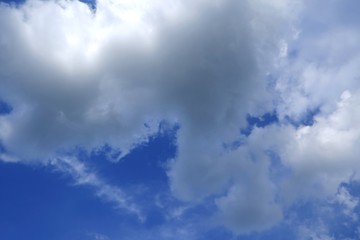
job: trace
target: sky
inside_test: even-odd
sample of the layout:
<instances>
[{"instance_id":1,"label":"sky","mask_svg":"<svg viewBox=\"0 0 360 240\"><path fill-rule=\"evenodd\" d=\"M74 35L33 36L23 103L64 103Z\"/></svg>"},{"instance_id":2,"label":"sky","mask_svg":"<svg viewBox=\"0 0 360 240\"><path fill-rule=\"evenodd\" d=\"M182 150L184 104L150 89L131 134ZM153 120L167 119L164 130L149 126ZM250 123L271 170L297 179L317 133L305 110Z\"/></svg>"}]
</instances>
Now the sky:
<instances>
[{"instance_id":1,"label":"sky","mask_svg":"<svg viewBox=\"0 0 360 240\"><path fill-rule=\"evenodd\" d=\"M0 239L13 240L132 240L136 239L195 240L263 240L267 239L324 240L360 240L360 107L360 2L356 0L148 0L0 0Z\"/></svg>"}]
</instances>

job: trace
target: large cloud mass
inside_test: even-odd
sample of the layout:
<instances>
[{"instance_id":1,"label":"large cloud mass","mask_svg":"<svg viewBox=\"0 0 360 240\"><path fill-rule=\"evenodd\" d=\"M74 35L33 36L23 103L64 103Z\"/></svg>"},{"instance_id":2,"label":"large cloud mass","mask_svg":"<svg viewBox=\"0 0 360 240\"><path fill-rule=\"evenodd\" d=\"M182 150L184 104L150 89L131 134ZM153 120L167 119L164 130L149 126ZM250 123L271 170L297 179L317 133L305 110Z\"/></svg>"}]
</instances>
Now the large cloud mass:
<instances>
[{"instance_id":1,"label":"large cloud mass","mask_svg":"<svg viewBox=\"0 0 360 240\"><path fill-rule=\"evenodd\" d=\"M266 83L264 79L268 63L276 56L279 45L277 38L286 20L285 2L280 2L274 7L261 1L246 2L226 1L195 2L179 1L154 2L140 1L133 3L126 1L99 1L95 13L83 3L75 1L30 1L18 8L1 5L1 40L2 60L1 69L2 97L14 105L15 111L2 119L2 140L10 152L15 151L27 158L39 155L39 151L45 154L77 144L88 146L109 142L122 146L125 151L133 136L143 134L142 124L149 119L175 118L193 135L217 135L223 141L222 137L234 135L234 131L244 124L246 114L256 111L265 96Z\"/></svg>"},{"instance_id":2,"label":"large cloud mass","mask_svg":"<svg viewBox=\"0 0 360 240\"><path fill-rule=\"evenodd\" d=\"M78 1L46 1L30 0L19 7L0 4L0 96L14 108L10 114L0 116L0 139L7 151L3 158L27 161L38 159L45 163L61 152L79 146L90 149L106 144L119 148L124 156L139 142L156 131L157 122L166 120L180 125L177 140L178 149L177 156L169 165L168 174L172 191L180 199L196 202L211 195L218 210L217 221L238 233L268 229L282 219L284 209L302 197L321 197L335 194L340 183L350 179L358 167L360 130L359 95L359 69L360 55L358 49L359 32L342 11L352 8L350 2L331 1L324 12L324 22L318 22L312 9L325 3L319 0L312 3L286 0L267 1L263 0L241 1L232 0L190 1L185 0L151 1L98 1L95 10ZM278 123L260 128L255 127L249 135L240 134L240 129L247 126L247 115L260 116L268 112L276 112ZM339 25L330 29L326 24L334 21ZM310 24L318 30L307 30ZM72 167L71 160L67 159L67 165ZM313 124L305 124L311 118Z\"/></svg>"}]
</instances>

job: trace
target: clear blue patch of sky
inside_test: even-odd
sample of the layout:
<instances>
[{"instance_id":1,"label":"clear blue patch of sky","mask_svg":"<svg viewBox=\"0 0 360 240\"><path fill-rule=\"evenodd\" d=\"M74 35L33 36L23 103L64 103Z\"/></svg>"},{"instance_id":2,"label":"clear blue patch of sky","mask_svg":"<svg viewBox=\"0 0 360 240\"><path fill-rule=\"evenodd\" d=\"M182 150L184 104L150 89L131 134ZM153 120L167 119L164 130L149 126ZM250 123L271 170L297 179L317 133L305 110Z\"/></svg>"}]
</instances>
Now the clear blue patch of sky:
<instances>
[{"instance_id":1,"label":"clear blue patch of sky","mask_svg":"<svg viewBox=\"0 0 360 240\"><path fill-rule=\"evenodd\" d=\"M85 163L90 169L94 169L100 178L109 184L119 187L126 192L141 209L146 216L146 220L141 227L146 228L150 228L165 223L166 219L164 209L159 208L156 204L157 197L161 196L171 196L168 182L168 178L166 174L166 167L169 160L175 157L177 149L176 144L176 134L179 126L175 125L171 125L165 122L161 122L158 127L158 133L150 137L147 141L137 146L128 154L116 162L112 158L117 158L121 152L107 144L102 147L89 152L80 147L64 154L75 156L81 161ZM179 201L172 199L165 203L174 207L181 205Z\"/></svg>"},{"instance_id":2,"label":"clear blue patch of sky","mask_svg":"<svg viewBox=\"0 0 360 240\"><path fill-rule=\"evenodd\" d=\"M131 218L125 214L117 212L94 196L93 191L85 187L71 185L71 180L59 173L55 173L50 169L46 167L35 167L18 164L13 164L0 162L0 234L1 239L14 240L26 240L30 239L43 240L62 240L66 239L83 240L94 239L89 236L89 232L106 232L108 236L116 229L126 228L130 223Z\"/></svg>"},{"instance_id":3,"label":"clear blue patch of sky","mask_svg":"<svg viewBox=\"0 0 360 240\"><path fill-rule=\"evenodd\" d=\"M112 183L122 185L147 184L154 185L167 183L166 167L167 161L175 157L177 149L176 144L176 133L179 126L175 126L165 129L160 123L158 133L150 137L147 142L135 147L130 153L117 162L108 161L108 153L117 153L116 149L114 152L110 145L105 145L102 149L91 152L89 156L84 156L89 158L90 163L94 163L99 172L104 176L108 176L108 180Z\"/></svg>"},{"instance_id":4,"label":"clear blue patch of sky","mask_svg":"<svg viewBox=\"0 0 360 240\"><path fill-rule=\"evenodd\" d=\"M91 9L96 10L96 0L79 0L79 1L84 3L88 5Z\"/></svg>"},{"instance_id":5,"label":"clear blue patch of sky","mask_svg":"<svg viewBox=\"0 0 360 240\"><path fill-rule=\"evenodd\" d=\"M0 98L0 115L6 115L11 113L13 109L9 104Z\"/></svg>"},{"instance_id":6,"label":"clear blue patch of sky","mask_svg":"<svg viewBox=\"0 0 360 240\"><path fill-rule=\"evenodd\" d=\"M22 4L27 0L0 0L0 2L2 2L12 4L18 5Z\"/></svg>"},{"instance_id":7,"label":"clear blue patch of sky","mask_svg":"<svg viewBox=\"0 0 360 240\"><path fill-rule=\"evenodd\" d=\"M246 120L247 118L247 127L242 129L241 130L241 134L246 135L244 136L249 136L254 128L254 127L263 128L269 125L279 122L277 114L274 110L274 112L268 112L261 116L252 116L248 114Z\"/></svg>"}]
</instances>

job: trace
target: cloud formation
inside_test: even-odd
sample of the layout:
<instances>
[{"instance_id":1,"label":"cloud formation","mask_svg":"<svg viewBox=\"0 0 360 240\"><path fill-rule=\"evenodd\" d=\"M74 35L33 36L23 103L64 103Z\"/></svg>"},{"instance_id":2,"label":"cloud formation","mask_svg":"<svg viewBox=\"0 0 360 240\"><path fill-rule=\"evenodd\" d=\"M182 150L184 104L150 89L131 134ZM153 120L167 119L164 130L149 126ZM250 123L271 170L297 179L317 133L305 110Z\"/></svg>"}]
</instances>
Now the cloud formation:
<instances>
[{"instance_id":1,"label":"cloud formation","mask_svg":"<svg viewBox=\"0 0 360 240\"><path fill-rule=\"evenodd\" d=\"M210 196L218 209L217 222L229 228L237 234L268 229L282 220L284 210L300 199L326 197L337 193L338 186L356 175L360 130L359 95L359 32L351 19L344 14L354 3L333 0L327 5L320 22L313 11L314 6L324 6L324 0L310 2L279 0L270 2L263 0L242 1L228 0L122 1L98 0L95 10L78 1L46 1L30 0L19 7L0 4L0 97L14 108L10 114L0 116L0 139L7 151L1 155L3 159L16 159L21 162L39 161L46 163L57 157L59 152L79 146L90 149L107 144L120 149L123 157L137 144L156 132L158 123L164 119L180 125L177 137L177 157L169 163L168 175L172 192L180 199L197 203ZM247 116L260 116L269 112L276 112L278 119L277 123L261 127L255 127L249 136L242 135L240 129L247 126ZM88 176L76 160L69 159L56 165L82 181ZM108 192L118 192L93 176L97 194L114 202L122 201ZM312 119L312 124L303 124L307 117Z\"/></svg>"},{"instance_id":2,"label":"cloud formation","mask_svg":"<svg viewBox=\"0 0 360 240\"><path fill-rule=\"evenodd\" d=\"M144 134L143 123L150 118L175 118L189 131L205 133L212 127L213 134L229 135L245 122L244 115L253 110L260 95L265 95L263 78L259 63L269 61L273 53L261 54L264 42L276 49L278 42L263 29L267 27L264 17L271 14L261 1L238 3L234 1L189 2L185 1L169 1L164 3L141 1L133 3L124 0L117 3L110 1L99 1L95 13L83 3L75 1L44 2L40 1L30 1L16 8L1 4L1 29L4 33L1 40L2 58L1 70L2 96L15 107L13 114L2 118L2 138L9 151L16 151L17 155L21 154L17 146L22 145L22 154L28 158L42 152L45 154L77 144L93 146L103 142L114 143L123 147L125 152L134 136ZM276 18L273 22L270 15L272 32L280 31ZM227 128L222 127L226 122Z\"/></svg>"}]
</instances>

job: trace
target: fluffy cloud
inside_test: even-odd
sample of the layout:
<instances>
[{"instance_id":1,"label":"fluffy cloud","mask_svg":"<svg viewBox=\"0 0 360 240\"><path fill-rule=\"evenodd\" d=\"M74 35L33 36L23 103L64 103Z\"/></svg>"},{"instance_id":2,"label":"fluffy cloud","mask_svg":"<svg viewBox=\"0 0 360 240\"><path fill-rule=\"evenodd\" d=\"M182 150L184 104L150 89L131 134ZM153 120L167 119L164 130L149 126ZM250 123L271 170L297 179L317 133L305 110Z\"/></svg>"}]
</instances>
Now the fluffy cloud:
<instances>
[{"instance_id":1,"label":"fluffy cloud","mask_svg":"<svg viewBox=\"0 0 360 240\"><path fill-rule=\"evenodd\" d=\"M276 201L274 192L276 190L269 177L269 165L267 159L258 155L255 159L250 159L245 156L241 156L238 152L236 155L235 162L241 166L234 166L236 170L233 173L234 182L232 184L226 195L215 200L216 203L219 209L219 218L222 223L236 233L239 234L255 231L265 230L273 226L282 219L282 211L281 207Z\"/></svg>"},{"instance_id":2,"label":"fluffy cloud","mask_svg":"<svg viewBox=\"0 0 360 240\"><path fill-rule=\"evenodd\" d=\"M210 195L218 208L217 221L237 233L264 230L282 220L283 210L299 199L328 196L336 193L340 183L349 180L359 166L357 162L360 128L358 67L360 58L358 47L359 32L351 19L344 13L353 3L333 0L328 3L321 0L307 2L280 0L269 2L264 0L242 1L229 0L193 1L182 0L168 1L98 1L95 10L78 1L46 1L30 0L18 7L0 4L0 84L0 96L14 108L10 114L0 116L0 139L6 149L0 158L22 161L38 159L45 163L57 157L58 152L80 146L89 149L106 144L121 149L123 157L137 144L156 132L156 124L163 119L178 123L181 127L177 136L178 153L176 157L169 165L168 174L172 191L180 199L197 202ZM248 137L241 136L240 129L247 126L246 115L260 116L274 110L280 119L276 124L254 129ZM87 179L83 166L75 160L68 160L57 163L58 168L71 174L80 181ZM113 202L121 202L125 197L112 195L113 189L94 176L92 183L99 195ZM300 123L315 112L314 124L307 126ZM327 8L321 13L312 9L325 4ZM234 141L240 142L240 147L228 148ZM322 14L324 20L319 22L317 14Z\"/></svg>"},{"instance_id":3,"label":"fluffy cloud","mask_svg":"<svg viewBox=\"0 0 360 240\"><path fill-rule=\"evenodd\" d=\"M350 1L339 1L335 0L327 3L320 1L304 4L303 17L299 24L299 30L292 41L288 41L287 48L287 57L280 60L275 88L278 93L278 102L276 109L283 124L269 132L277 138L279 144L276 151L281 157L283 164L291 169L292 175L284 185L284 191L288 202L301 197L318 196L327 196L335 194L340 183L349 181L353 177L358 178L357 174L359 150L357 146L359 142L359 113L356 107L359 103L359 72L358 68L360 52L356 42L360 35L358 28L349 9L356 8L357 3ZM287 122L301 123L309 117L314 119L314 125L291 127ZM313 11L317 6L325 9L321 13Z\"/></svg>"},{"instance_id":4,"label":"fluffy cloud","mask_svg":"<svg viewBox=\"0 0 360 240\"><path fill-rule=\"evenodd\" d=\"M279 74L277 75L276 88L279 94L279 102L277 108L279 115L283 117L288 116L294 119L298 119L304 117L307 111L320 108L323 114L330 114L335 111L337 102L343 92L347 90L351 92L359 90L359 80L358 82L359 71L357 67L360 59L359 51L357 43L360 36L356 19L356 14L352 14L351 9L356 9L358 4L354 1L342 1L334 0L327 2L318 0L304 4L303 8L302 16L299 20L298 29L293 35L294 40L286 42L287 50L287 57L279 61ZM316 9L322 9L321 13Z\"/></svg>"},{"instance_id":5,"label":"fluffy cloud","mask_svg":"<svg viewBox=\"0 0 360 240\"><path fill-rule=\"evenodd\" d=\"M246 113L260 114L272 108L271 104L266 103L271 97L266 91L266 74L272 67L272 60L277 57L281 46L279 38L287 36L294 7L286 1L276 1L275 5L260 1L168 1L164 3L141 1L134 3L126 2L98 1L96 11L77 1L37 1L33 0L16 8L3 4L0 8L1 13L0 28L3 33L0 40L2 56L0 76L2 87L1 94L14 108L13 113L1 117L0 136L8 155L22 160L42 159L46 161L59 151L79 145L90 148L106 143L120 148L125 155L136 142L153 133L152 129L143 127L144 122L164 119L174 119L182 125L178 137L178 156L171 166L169 173L173 192L182 199L192 200L223 191L235 173L227 174L242 158L235 158L224 164L221 159L226 159L223 144L232 141L238 137L239 128L246 125ZM254 174L264 175L259 183L253 183L250 176L238 182L226 196L217 201L226 223L232 204L237 207L240 214L255 211L250 230L257 229L257 225L269 226L273 215L277 220L281 214L279 209L271 210L274 206L271 185L266 178L267 172L252 166ZM233 200L240 194L240 184L245 186L249 182L259 191L243 190L251 193L250 200L260 196L265 200L258 210L255 205L247 211L248 199L236 204ZM244 222L236 217L234 221L241 226ZM77 179L71 168L65 168Z\"/></svg>"},{"instance_id":6,"label":"fluffy cloud","mask_svg":"<svg viewBox=\"0 0 360 240\"><path fill-rule=\"evenodd\" d=\"M57 150L78 144L91 147L106 142L121 146L126 153L135 136L144 135L143 123L150 118L176 118L187 131L202 135L212 129L214 135L227 135L244 123L244 116L265 92L259 62L267 62L272 53L260 54L265 43L276 50L277 42L269 32L280 32L277 18L273 21L269 12L261 1L253 3L229 1L219 1L203 2L171 1L164 3L141 1L135 3L104 1L98 1L96 12L91 11L86 5L76 1L30 1L18 8L1 5L1 27L3 33L1 39L2 60L1 69L2 95L15 109L11 115L2 118L2 140L9 151L24 158L44 156ZM270 31L265 20L263 15L271 20Z\"/></svg>"},{"instance_id":7,"label":"fluffy cloud","mask_svg":"<svg viewBox=\"0 0 360 240\"><path fill-rule=\"evenodd\" d=\"M279 1L273 6L263 1L171 1L161 2L138 1L134 3L126 1L98 1L96 11L77 1L39 1L33 0L16 8L4 4L0 5L0 47L2 51L0 77L2 86L0 95L15 108L11 114L0 117L0 136L8 155L24 161L35 159L46 161L53 158L57 151L65 150L79 145L89 149L106 143L121 149L125 155L135 143L153 133L153 129L144 127L144 122L165 119L173 119L181 125L178 140L178 157L171 167L169 174L174 193L181 198L189 200L215 193L223 188L228 179L227 172L228 164L221 164L224 143L237 138L238 129L245 124L246 114L250 112L255 114L266 111L272 104L265 104L267 99L265 76L272 58L277 56L279 47L278 38L288 18L287 1ZM69 160L63 169L63 164L58 167L73 174L75 179L83 179L82 173L72 171L78 164ZM95 179L95 185L98 194L117 202L102 183ZM220 199L218 205L227 210L228 200ZM262 209L255 214L261 215Z\"/></svg>"}]
</instances>

